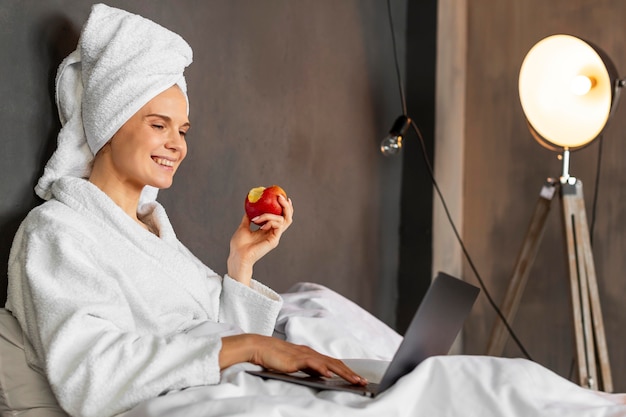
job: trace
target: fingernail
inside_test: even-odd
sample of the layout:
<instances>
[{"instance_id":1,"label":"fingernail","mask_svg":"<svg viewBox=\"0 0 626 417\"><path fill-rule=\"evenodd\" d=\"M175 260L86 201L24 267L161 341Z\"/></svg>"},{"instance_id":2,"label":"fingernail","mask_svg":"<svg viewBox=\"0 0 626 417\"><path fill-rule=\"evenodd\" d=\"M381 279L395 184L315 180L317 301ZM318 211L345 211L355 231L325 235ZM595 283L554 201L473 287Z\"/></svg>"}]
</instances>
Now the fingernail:
<instances>
[{"instance_id":1,"label":"fingernail","mask_svg":"<svg viewBox=\"0 0 626 417\"><path fill-rule=\"evenodd\" d=\"M252 222L256 222L258 220L260 216L257 216L252 219L251 220Z\"/></svg>"},{"instance_id":2,"label":"fingernail","mask_svg":"<svg viewBox=\"0 0 626 417\"><path fill-rule=\"evenodd\" d=\"M367 379L359 376L357 378L361 383L366 384L368 383Z\"/></svg>"}]
</instances>

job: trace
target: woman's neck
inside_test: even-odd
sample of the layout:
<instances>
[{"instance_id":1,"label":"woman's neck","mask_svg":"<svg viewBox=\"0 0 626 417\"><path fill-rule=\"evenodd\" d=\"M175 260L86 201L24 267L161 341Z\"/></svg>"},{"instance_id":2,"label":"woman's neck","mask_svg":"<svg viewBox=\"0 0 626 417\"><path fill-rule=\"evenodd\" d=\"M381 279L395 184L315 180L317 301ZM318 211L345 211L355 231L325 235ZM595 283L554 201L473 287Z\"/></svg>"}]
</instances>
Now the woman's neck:
<instances>
[{"instance_id":1,"label":"woman's neck","mask_svg":"<svg viewBox=\"0 0 626 417\"><path fill-rule=\"evenodd\" d=\"M109 175L95 165L88 180L99 188L103 192L109 196L121 209L133 219L145 227L145 225L137 218L137 210L142 189L142 187L132 186L119 181L116 177Z\"/></svg>"},{"instance_id":2,"label":"woman's neck","mask_svg":"<svg viewBox=\"0 0 626 417\"><path fill-rule=\"evenodd\" d=\"M90 177L89 180L112 199L121 209L133 219L143 225L143 223L137 218L137 210L141 193L141 190L137 191L137 190L107 181L99 181L98 178L94 178Z\"/></svg>"}]
</instances>

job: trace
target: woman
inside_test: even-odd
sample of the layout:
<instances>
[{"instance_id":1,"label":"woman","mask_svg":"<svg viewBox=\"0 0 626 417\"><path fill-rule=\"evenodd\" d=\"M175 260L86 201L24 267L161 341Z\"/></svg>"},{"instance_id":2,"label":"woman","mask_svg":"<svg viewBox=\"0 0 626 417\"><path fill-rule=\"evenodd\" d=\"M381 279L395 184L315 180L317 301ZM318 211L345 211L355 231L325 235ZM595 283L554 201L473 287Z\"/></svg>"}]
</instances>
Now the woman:
<instances>
[{"instance_id":1,"label":"woman","mask_svg":"<svg viewBox=\"0 0 626 417\"><path fill-rule=\"evenodd\" d=\"M31 211L16 234L9 261L9 286L7 308L16 316L26 335L26 354L31 365L43 368L62 407L73 416L111 416L170 390L219 382L221 369L243 361L286 372L300 370L323 375L336 374L355 384L367 383L342 363L307 348L270 337L281 305L281 296L253 279L253 265L276 246L293 219L292 201L282 198L283 216L265 214L254 220L245 216L231 239L226 275L223 279L193 256L176 238L163 207L154 200L154 190L171 186L174 174L188 152L185 137L190 127L184 68L191 63L191 49L181 37L144 18L103 5L95 5L82 31L78 47L61 65L57 76L57 103L62 124L57 148L35 190L48 201ZM250 220L266 222L259 230L251 231ZM203 336L195 336L198 327L204 327Z\"/></svg>"}]
</instances>

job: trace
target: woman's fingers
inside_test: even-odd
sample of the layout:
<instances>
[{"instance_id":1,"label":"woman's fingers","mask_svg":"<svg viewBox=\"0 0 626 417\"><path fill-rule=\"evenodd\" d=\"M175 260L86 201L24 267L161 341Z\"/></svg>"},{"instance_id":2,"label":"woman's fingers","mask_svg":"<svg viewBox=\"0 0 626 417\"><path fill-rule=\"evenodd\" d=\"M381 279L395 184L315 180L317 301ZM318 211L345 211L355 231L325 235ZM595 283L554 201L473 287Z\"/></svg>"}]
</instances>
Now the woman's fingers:
<instances>
[{"instance_id":1,"label":"woman's fingers","mask_svg":"<svg viewBox=\"0 0 626 417\"><path fill-rule=\"evenodd\" d=\"M293 214L294 210L292 201L290 198L288 199L282 196L280 196L279 201L279 205L280 203L283 208L283 215L288 224L291 224L293 219Z\"/></svg>"},{"instance_id":2,"label":"woman's fingers","mask_svg":"<svg viewBox=\"0 0 626 417\"><path fill-rule=\"evenodd\" d=\"M289 343L275 338L267 338L264 343L258 345L259 349L254 363L276 371L289 373L301 370L309 374L329 377L335 374L353 384L364 385L368 382L354 372L340 360L326 356L308 347Z\"/></svg>"},{"instance_id":3,"label":"woman's fingers","mask_svg":"<svg viewBox=\"0 0 626 417\"><path fill-rule=\"evenodd\" d=\"M293 223L293 214L294 212L292 200L286 198L281 195L277 198L283 209L282 215L278 215L267 213L263 214L252 219L252 221L258 224L262 224L261 228L262 230L281 229L281 232L287 229Z\"/></svg>"},{"instance_id":4,"label":"woman's fingers","mask_svg":"<svg viewBox=\"0 0 626 417\"><path fill-rule=\"evenodd\" d=\"M318 366L314 365L308 368L302 368L301 370L311 375L319 375L329 377L334 374L353 384L362 385L367 384L367 380L357 374L341 361L336 359L324 356L324 360Z\"/></svg>"},{"instance_id":5,"label":"woman's fingers","mask_svg":"<svg viewBox=\"0 0 626 417\"><path fill-rule=\"evenodd\" d=\"M285 219L283 217L279 216L279 218L276 218L265 221L260 228L262 230L268 231L267 230L277 229L282 232L287 227Z\"/></svg>"}]
</instances>

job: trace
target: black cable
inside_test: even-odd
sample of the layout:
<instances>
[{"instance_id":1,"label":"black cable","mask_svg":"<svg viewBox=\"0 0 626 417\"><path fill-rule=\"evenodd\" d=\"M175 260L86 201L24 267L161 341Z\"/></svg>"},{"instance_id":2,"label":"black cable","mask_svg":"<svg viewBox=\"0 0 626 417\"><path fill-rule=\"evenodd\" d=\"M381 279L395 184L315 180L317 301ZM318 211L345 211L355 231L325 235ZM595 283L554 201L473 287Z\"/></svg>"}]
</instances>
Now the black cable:
<instances>
[{"instance_id":1,"label":"black cable","mask_svg":"<svg viewBox=\"0 0 626 417\"><path fill-rule=\"evenodd\" d=\"M390 24L391 33L393 46L394 59L397 78L402 107L403 115L407 116L407 108L403 85L404 85L401 74L397 52L396 40L391 8L391 4L390 0L387 0L388 12L388 16Z\"/></svg>"},{"instance_id":2,"label":"black cable","mask_svg":"<svg viewBox=\"0 0 626 417\"><path fill-rule=\"evenodd\" d=\"M424 139L417 125L410 119L411 125L419 139L423 158L426 165L432 183L438 195L453 231L466 259L477 279L488 301L504 324L509 334L527 359L532 361L532 359L500 310L487 289L471 258L455 225L444 198L435 178L433 168L428 156ZM402 108L405 116L407 116L407 109L404 94L403 84L400 72L396 49L395 34L391 10L390 0L387 0L389 19L392 36L394 51L394 57L398 83L402 102Z\"/></svg>"},{"instance_id":3,"label":"black cable","mask_svg":"<svg viewBox=\"0 0 626 417\"><path fill-rule=\"evenodd\" d=\"M411 125L419 139L422 150L423 159L427 167L428 172L434 187L439 197L448 220L458 241L467 261L475 275L487 299L507 329L510 335L514 340L519 348L527 359L533 360L526 350L491 296L484 283L471 258L455 225L444 198L436 180L434 176L434 172L431 164L427 156L427 152L424 139L418 127L411 120Z\"/></svg>"}]
</instances>

